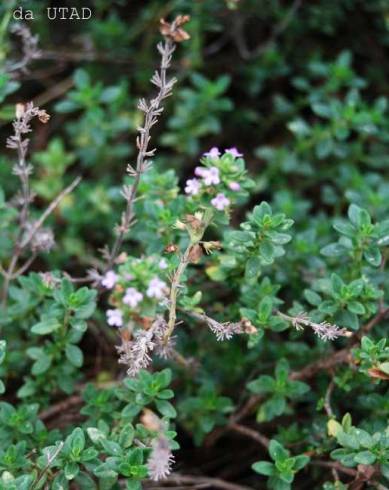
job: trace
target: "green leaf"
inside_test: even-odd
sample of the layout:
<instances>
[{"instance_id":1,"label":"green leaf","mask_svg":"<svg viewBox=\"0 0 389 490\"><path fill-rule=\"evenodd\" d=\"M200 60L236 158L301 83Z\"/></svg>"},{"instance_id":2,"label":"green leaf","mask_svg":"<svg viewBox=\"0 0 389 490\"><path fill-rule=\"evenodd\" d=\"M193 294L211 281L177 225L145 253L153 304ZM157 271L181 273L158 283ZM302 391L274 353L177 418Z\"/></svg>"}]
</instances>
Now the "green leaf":
<instances>
[{"instance_id":1,"label":"green leaf","mask_svg":"<svg viewBox=\"0 0 389 490\"><path fill-rule=\"evenodd\" d=\"M380 251L378 247L376 246L371 246L366 250L364 251L363 255L367 262L371 265L375 267L379 267L382 261L382 256Z\"/></svg>"},{"instance_id":2,"label":"green leaf","mask_svg":"<svg viewBox=\"0 0 389 490\"><path fill-rule=\"evenodd\" d=\"M319 294L318 294L314 291L306 289L305 291L304 289L304 296L305 298L308 302L309 303L314 306L318 306L321 302L321 298Z\"/></svg>"},{"instance_id":3,"label":"green leaf","mask_svg":"<svg viewBox=\"0 0 389 490\"><path fill-rule=\"evenodd\" d=\"M275 389L276 384L274 379L270 376L266 375L262 375L257 379L247 383L247 388L252 392L257 394L268 393L272 393Z\"/></svg>"},{"instance_id":4,"label":"green leaf","mask_svg":"<svg viewBox=\"0 0 389 490\"><path fill-rule=\"evenodd\" d=\"M31 328L31 332L38 335L46 335L55 331L61 327L61 325L56 318L48 318L36 324Z\"/></svg>"},{"instance_id":5,"label":"green leaf","mask_svg":"<svg viewBox=\"0 0 389 490\"><path fill-rule=\"evenodd\" d=\"M350 220L353 224L359 228L363 226L371 223L371 219L369 213L364 209L354 204L351 204L348 210L348 216Z\"/></svg>"},{"instance_id":6,"label":"green leaf","mask_svg":"<svg viewBox=\"0 0 389 490\"><path fill-rule=\"evenodd\" d=\"M270 316L272 312L273 305L272 302L272 298L269 296L265 296L260 302L258 308L258 316L261 322L266 321Z\"/></svg>"},{"instance_id":7,"label":"green leaf","mask_svg":"<svg viewBox=\"0 0 389 490\"><path fill-rule=\"evenodd\" d=\"M345 255L347 251L344 246L338 243L332 243L322 248L320 251L321 254L327 257L338 257L343 256Z\"/></svg>"},{"instance_id":8,"label":"green leaf","mask_svg":"<svg viewBox=\"0 0 389 490\"><path fill-rule=\"evenodd\" d=\"M0 340L0 364L2 364L5 358L6 352L6 348L7 344L5 340Z\"/></svg>"},{"instance_id":9,"label":"green leaf","mask_svg":"<svg viewBox=\"0 0 389 490\"><path fill-rule=\"evenodd\" d=\"M67 462L65 465L64 470L64 474L66 479L69 480L73 480L77 475L79 471L79 466L77 463L71 462Z\"/></svg>"},{"instance_id":10,"label":"green leaf","mask_svg":"<svg viewBox=\"0 0 389 490\"><path fill-rule=\"evenodd\" d=\"M159 412L164 416L170 418L174 418L178 415L175 409L171 403L165 400L156 400L156 406Z\"/></svg>"},{"instance_id":11,"label":"green leaf","mask_svg":"<svg viewBox=\"0 0 389 490\"><path fill-rule=\"evenodd\" d=\"M283 461L289 457L289 453L279 442L274 439L273 438L270 442L269 447L269 453L273 461Z\"/></svg>"},{"instance_id":12,"label":"green leaf","mask_svg":"<svg viewBox=\"0 0 389 490\"><path fill-rule=\"evenodd\" d=\"M368 451L362 451L355 454L354 458L355 462L365 465L369 465L373 464L376 460L375 456L372 452Z\"/></svg>"},{"instance_id":13,"label":"green leaf","mask_svg":"<svg viewBox=\"0 0 389 490\"><path fill-rule=\"evenodd\" d=\"M38 360L36 360L31 369L32 374L36 376L41 374L45 372L50 368L52 361L52 357L46 353L42 353Z\"/></svg>"},{"instance_id":14,"label":"green leaf","mask_svg":"<svg viewBox=\"0 0 389 490\"><path fill-rule=\"evenodd\" d=\"M274 258L274 247L271 242L267 241L263 241L265 242L260 243L258 251L260 256L265 263L270 264L273 262Z\"/></svg>"},{"instance_id":15,"label":"green leaf","mask_svg":"<svg viewBox=\"0 0 389 490\"><path fill-rule=\"evenodd\" d=\"M358 315L362 315L366 312L365 308L362 303L361 303L357 301L352 301L348 303L347 307L349 311Z\"/></svg>"},{"instance_id":16,"label":"green leaf","mask_svg":"<svg viewBox=\"0 0 389 490\"><path fill-rule=\"evenodd\" d=\"M266 461L259 461L261 462L257 462L252 465L252 469L257 473L264 475L269 476L273 475L275 473L275 469L274 464L271 463Z\"/></svg>"},{"instance_id":17,"label":"green leaf","mask_svg":"<svg viewBox=\"0 0 389 490\"><path fill-rule=\"evenodd\" d=\"M383 463L385 464L381 464L380 469L383 476L388 480L389 480L389 463Z\"/></svg>"},{"instance_id":18,"label":"green leaf","mask_svg":"<svg viewBox=\"0 0 389 490\"><path fill-rule=\"evenodd\" d=\"M74 456L79 456L83 450L85 446L85 437L84 433L82 429L77 427L73 431L67 439L65 443L69 444L70 448L71 451Z\"/></svg>"},{"instance_id":19,"label":"green leaf","mask_svg":"<svg viewBox=\"0 0 389 490\"><path fill-rule=\"evenodd\" d=\"M71 344L67 344L65 351L66 357L73 366L77 367L81 367L83 364L83 354L81 350L78 346Z\"/></svg>"},{"instance_id":20,"label":"green leaf","mask_svg":"<svg viewBox=\"0 0 389 490\"><path fill-rule=\"evenodd\" d=\"M252 257L247 260L245 268L245 275L248 279L252 279L256 277L260 274L261 268L261 261L259 257Z\"/></svg>"},{"instance_id":21,"label":"green leaf","mask_svg":"<svg viewBox=\"0 0 389 490\"><path fill-rule=\"evenodd\" d=\"M294 459L294 469L295 471L299 471L301 469L309 463L310 459L308 456L304 455L299 455L292 459Z\"/></svg>"},{"instance_id":22,"label":"green leaf","mask_svg":"<svg viewBox=\"0 0 389 490\"><path fill-rule=\"evenodd\" d=\"M259 223L257 224L262 224L263 220L263 219L266 215L271 216L272 214L272 210L270 206L267 202L263 201L261 204L254 207L252 215L255 222Z\"/></svg>"},{"instance_id":23,"label":"green leaf","mask_svg":"<svg viewBox=\"0 0 389 490\"><path fill-rule=\"evenodd\" d=\"M86 429L87 433L89 437L93 443L97 443L102 440L107 438L106 437L105 434L100 430L99 429L94 427L91 427Z\"/></svg>"}]
</instances>

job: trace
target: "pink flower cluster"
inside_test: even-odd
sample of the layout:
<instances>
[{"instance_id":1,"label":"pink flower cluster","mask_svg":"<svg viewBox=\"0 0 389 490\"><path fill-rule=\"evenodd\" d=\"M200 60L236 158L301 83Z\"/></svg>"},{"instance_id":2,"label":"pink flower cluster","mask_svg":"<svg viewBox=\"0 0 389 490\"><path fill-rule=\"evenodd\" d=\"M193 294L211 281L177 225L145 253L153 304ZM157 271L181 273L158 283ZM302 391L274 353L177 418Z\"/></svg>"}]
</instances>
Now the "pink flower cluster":
<instances>
[{"instance_id":1,"label":"pink flower cluster","mask_svg":"<svg viewBox=\"0 0 389 490\"><path fill-rule=\"evenodd\" d=\"M185 192L186 194L194 196L199 194L202 186L208 187L220 184L221 181L219 169L217 167L213 166L209 168L199 166L195 168L195 175L201 179L196 178L190 179L186 181ZM222 193L218 193L211 201L211 203L217 210L222 211L230 205L230 200ZM215 159L219 158L221 154L220 150L216 147L213 147L203 155L208 158ZM229 149L225 149L225 153L229 154L235 158L244 156L234 147ZM228 185L231 190L235 192L240 190L240 184L237 182L230 182Z\"/></svg>"},{"instance_id":2,"label":"pink flower cluster","mask_svg":"<svg viewBox=\"0 0 389 490\"><path fill-rule=\"evenodd\" d=\"M168 289L167 284L158 277L153 277L149 282L146 292L147 297L159 300L166 296ZM133 309L134 309L144 300L144 295L134 287L127 288L123 297L123 303ZM119 309L108 309L106 313L107 319L107 323L111 326L122 327L124 323L123 316L123 312ZM102 277L101 284L107 289L113 289L119 279L119 277L114 271L110 270ZM167 268L167 263L165 259L161 259L159 263L160 270ZM131 276L126 279L131 280Z\"/></svg>"}]
</instances>

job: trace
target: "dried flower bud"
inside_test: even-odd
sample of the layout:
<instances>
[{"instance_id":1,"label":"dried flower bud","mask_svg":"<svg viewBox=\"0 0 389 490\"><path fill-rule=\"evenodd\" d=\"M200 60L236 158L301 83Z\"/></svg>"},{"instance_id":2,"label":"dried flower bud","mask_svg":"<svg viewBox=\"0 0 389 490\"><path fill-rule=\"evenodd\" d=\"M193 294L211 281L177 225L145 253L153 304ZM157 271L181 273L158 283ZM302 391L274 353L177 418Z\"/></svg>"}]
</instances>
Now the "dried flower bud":
<instances>
[{"instance_id":1,"label":"dried flower bud","mask_svg":"<svg viewBox=\"0 0 389 490\"><path fill-rule=\"evenodd\" d=\"M368 369L368 373L370 377L379 379L388 380L389 380L389 375L383 371L376 367L374 368L372 368Z\"/></svg>"},{"instance_id":2,"label":"dried flower bud","mask_svg":"<svg viewBox=\"0 0 389 490\"><path fill-rule=\"evenodd\" d=\"M125 252L123 252L116 258L115 263L118 264L122 264L126 262L128 258L128 254Z\"/></svg>"},{"instance_id":3,"label":"dried flower bud","mask_svg":"<svg viewBox=\"0 0 389 490\"><path fill-rule=\"evenodd\" d=\"M140 421L145 427L147 429L151 431L161 432L164 428L164 426L162 420L151 410L147 408L144 408L142 413L140 417Z\"/></svg>"},{"instance_id":4,"label":"dried flower bud","mask_svg":"<svg viewBox=\"0 0 389 490\"><path fill-rule=\"evenodd\" d=\"M38 118L41 123L46 124L50 119L50 115L44 110L39 110L38 114Z\"/></svg>"},{"instance_id":5,"label":"dried flower bud","mask_svg":"<svg viewBox=\"0 0 389 490\"><path fill-rule=\"evenodd\" d=\"M185 222L193 231L197 231L201 229L202 227L202 223L201 218L198 217L194 215L186 215L185 218Z\"/></svg>"},{"instance_id":6,"label":"dried flower bud","mask_svg":"<svg viewBox=\"0 0 389 490\"><path fill-rule=\"evenodd\" d=\"M198 244L191 246L189 253L189 262L194 263L198 263L202 255L202 249L200 245Z\"/></svg>"},{"instance_id":7,"label":"dried flower bud","mask_svg":"<svg viewBox=\"0 0 389 490\"><path fill-rule=\"evenodd\" d=\"M40 228L35 234L31 241L30 246L32 251L37 252L49 252L53 248L55 244L54 235L50 228Z\"/></svg>"},{"instance_id":8,"label":"dried flower bud","mask_svg":"<svg viewBox=\"0 0 389 490\"><path fill-rule=\"evenodd\" d=\"M243 329L244 333L251 335L257 333L257 329L247 318L243 318L241 321L241 325Z\"/></svg>"},{"instance_id":9,"label":"dried flower bud","mask_svg":"<svg viewBox=\"0 0 389 490\"><path fill-rule=\"evenodd\" d=\"M173 244L168 244L164 249L165 252L170 254L178 252L179 248L177 245Z\"/></svg>"},{"instance_id":10,"label":"dried flower bud","mask_svg":"<svg viewBox=\"0 0 389 490\"><path fill-rule=\"evenodd\" d=\"M171 24L163 19L160 19L160 31L163 36L170 39L175 42L179 43L184 41L190 39L190 35L184 30L181 27L190 20L190 16L186 15L179 15Z\"/></svg>"}]
</instances>

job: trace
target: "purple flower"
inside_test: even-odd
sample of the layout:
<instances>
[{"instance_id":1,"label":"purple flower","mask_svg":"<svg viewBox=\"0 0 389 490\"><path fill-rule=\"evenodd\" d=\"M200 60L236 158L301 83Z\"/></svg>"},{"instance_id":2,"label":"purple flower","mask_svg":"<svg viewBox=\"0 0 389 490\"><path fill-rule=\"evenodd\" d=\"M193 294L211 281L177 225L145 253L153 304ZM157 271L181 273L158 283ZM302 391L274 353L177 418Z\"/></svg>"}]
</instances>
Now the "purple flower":
<instances>
[{"instance_id":1,"label":"purple flower","mask_svg":"<svg viewBox=\"0 0 389 490\"><path fill-rule=\"evenodd\" d=\"M241 188L240 184L237 182L230 182L229 184L229 188L233 191L239 191Z\"/></svg>"},{"instance_id":2,"label":"purple flower","mask_svg":"<svg viewBox=\"0 0 389 490\"><path fill-rule=\"evenodd\" d=\"M204 156L207 157L214 158L218 158L220 156L220 152L218 148L216 147L212 147L209 151L204 153Z\"/></svg>"},{"instance_id":3,"label":"purple flower","mask_svg":"<svg viewBox=\"0 0 389 490\"><path fill-rule=\"evenodd\" d=\"M211 204L217 209L221 211L225 209L230 204L230 200L224 195L225 194L219 193L216 197L211 200Z\"/></svg>"},{"instance_id":4,"label":"purple flower","mask_svg":"<svg viewBox=\"0 0 389 490\"><path fill-rule=\"evenodd\" d=\"M110 270L106 272L106 273L103 277L102 281L101 282L104 287L108 289L112 289L115 285L118 279L118 277L116 273L112 270Z\"/></svg>"},{"instance_id":5,"label":"purple flower","mask_svg":"<svg viewBox=\"0 0 389 490\"><path fill-rule=\"evenodd\" d=\"M135 308L138 304L140 302L143 300L143 294L138 291L135 288L131 287L126 289L126 293L123 299L123 303L128 304L131 308Z\"/></svg>"},{"instance_id":6,"label":"purple flower","mask_svg":"<svg viewBox=\"0 0 389 490\"><path fill-rule=\"evenodd\" d=\"M196 195L199 193L201 184L200 185L200 181L198 179L194 178L195 179L190 179L186 181L185 193L191 195Z\"/></svg>"},{"instance_id":7,"label":"purple flower","mask_svg":"<svg viewBox=\"0 0 389 490\"><path fill-rule=\"evenodd\" d=\"M213 167L204 170L203 176L204 182L206 186L215 185L220 184L219 169L215 167Z\"/></svg>"},{"instance_id":8,"label":"purple flower","mask_svg":"<svg viewBox=\"0 0 389 490\"><path fill-rule=\"evenodd\" d=\"M236 147L231 147L233 148L225 149L225 153L227 153L234 157L235 158L241 157L244 155L238 151Z\"/></svg>"},{"instance_id":9,"label":"purple flower","mask_svg":"<svg viewBox=\"0 0 389 490\"><path fill-rule=\"evenodd\" d=\"M107 321L110 326L114 326L119 327L123 326L123 315L120 309L110 309L106 311Z\"/></svg>"},{"instance_id":10,"label":"purple flower","mask_svg":"<svg viewBox=\"0 0 389 490\"><path fill-rule=\"evenodd\" d=\"M197 167L196 167L194 172L196 176L202 177L204 176L204 172L205 172L208 170L204 167L199 166Z\"/></svg>"},{"instance_id":11,"label":"purple flower","mask_svg":"<svg viewBox=\"0 0 389 490\"><path fill-rule=\"evenodd\" d=\"M151 298L162 299L165 295L165 291L167 286L165 282L161 280L157 277L154 277L150 282L148 288L146 292L146 295Z\"/></svg>"},{"instance_id":12,"label":"purple flower","mask_svg":"<svg viewBox=\"0 0 389 490\"><path fill-rule=\"evenodd\" d=\"M162 258L159 262L159 264L158 265L161 270L167 269L168 268L168 264L165 258Z\"/></svg>"}]
</instances>

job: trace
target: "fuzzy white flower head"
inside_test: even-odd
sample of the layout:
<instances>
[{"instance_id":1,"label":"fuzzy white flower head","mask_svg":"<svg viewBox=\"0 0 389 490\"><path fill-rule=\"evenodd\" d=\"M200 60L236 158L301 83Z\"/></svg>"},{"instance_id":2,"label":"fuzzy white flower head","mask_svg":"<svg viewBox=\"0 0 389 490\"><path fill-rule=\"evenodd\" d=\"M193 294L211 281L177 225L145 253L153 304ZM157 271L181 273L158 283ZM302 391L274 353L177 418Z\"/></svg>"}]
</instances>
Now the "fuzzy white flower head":
<instances>
[{"instance_id":1,"label":"fuzzy white flower head","mask_svg":"<svg viewBox=\"0 0 389 490\"><path fill-rule=\"evenodd\" d=\"M125 296L123 298L123 303L131 307L131 308L135 308L143 299L143 294L139 292L139 291L132 287L128 288L127 288Z\"/></svg>"},{"instance_id":2,"label":"fuzzy white flower head","mask_svg":"<svg viewBox=\"0 0 389 490\"><path fill-rule=\"evenodd\" d=\"M104 287L108 289L112 289L115 285L118 279L118 277L116 273L112 270L110 270L106 272L101 281L101 283Z\"/></svg>"},{"instance_id":3,"label":"fuzzy white flower head","mask_svg":"<svg viewBox=\"0 0 389 490\"><path fill-rule=\"evenodd\" d=\"M174 458L171 451L169 441L162 435L153 441L152 446L152 450L147 464L150 478L155 481L164 480L171 472L171 467L174 461Z\"/></svg>"},{"instance_id":4,"label":"fuzzy white flower head","mask_svg":"<svg viewBox=\"0 0 389 490\"><path fill-rule=\"evenodd\" d=\"M106 311L107 318L107 322L110 326L114 326L119 327L123 326L123 315L120 309L110 309Z\"/></svg>"},{"instance_id":5,"label":"fuzzy white flower head","mask_svg":"<svg viewBox=\"0 0 389 490\"><path fill-rule=\"evenodd\" d=\"M148 288L146 292L146 295L151 298L162 299L165 295L167 284L163 281L157 277L154 277L150 282Z\"/></svg>"},{"instance_id":6,"label":"fuzzy white flower head","mask_svg":"<svg viewBox=\"0 0 389 490\"><path fill-rule=\"evenodd\" d=\"M220 193L216 195L216 197L211 200L211 204L217 209L220 211L222 211L227 207L229 206L230 202L230 201L224 194Z\"/></svg>"},{"instance_id":7,"label":"fuzzy white flower head","mask_svg":"<svg viewBox=\"0 0 389 490\"><path fill-rule=\"evenodd\" d=\"M201 185L199 180L195 178L193 179L186 180L185 193L191 195L196 195L199 193Z\"/></svg>"}]
</instances>

